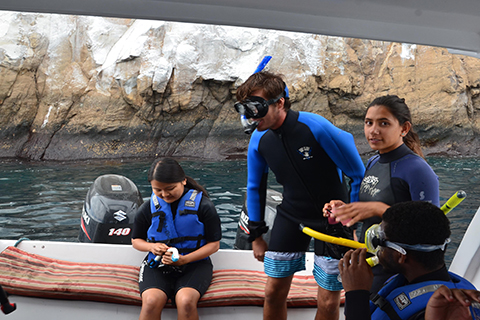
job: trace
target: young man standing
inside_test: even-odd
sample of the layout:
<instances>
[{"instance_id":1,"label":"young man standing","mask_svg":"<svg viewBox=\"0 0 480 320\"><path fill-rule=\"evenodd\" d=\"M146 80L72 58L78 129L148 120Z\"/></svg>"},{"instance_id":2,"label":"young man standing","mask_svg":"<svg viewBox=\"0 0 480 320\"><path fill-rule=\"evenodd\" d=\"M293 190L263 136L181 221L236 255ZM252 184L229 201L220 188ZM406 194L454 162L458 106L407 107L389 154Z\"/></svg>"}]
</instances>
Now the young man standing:
<instances>
[{"instance_id":1,"label":"young man standing","mask_svg":"<svg viewBox=\"0 0 480 320\"><path fill-rule=\"evenodd\" d=\"M355 146L352 135L338 128L321 116L306 112L291 111L286 85L280 76L267 72L258 72L249 77L237 90L236 110L257 123L257 128L252 134L248 151L248 168L247 205L249 220L250 241L256 258L264 263L264 268L268 278L265 290L264 319L286 319L287 315L286 301L294 273L305 269L305 253L308 249L311 238L300 231L299 226L300 222L327 234L345 237L352 237L340 224L329 224L322 212L323 204L338 197L347 201L357 201L359 188L364 172L364 166ZM339 316L339 307L341 284L338 280L338 261L343 253L341 249L316 240L314 274L319 287L318 292L318 307L316 319L337 320ZM283 187L283 201L278 207L269 245L263 240L262 235L268 229L264 221L265 200L267 185L267 176L269 169L275 174L277 180ZM350 198L347 190L344 174L350 179Z\"/></svg>"}]
</instances>

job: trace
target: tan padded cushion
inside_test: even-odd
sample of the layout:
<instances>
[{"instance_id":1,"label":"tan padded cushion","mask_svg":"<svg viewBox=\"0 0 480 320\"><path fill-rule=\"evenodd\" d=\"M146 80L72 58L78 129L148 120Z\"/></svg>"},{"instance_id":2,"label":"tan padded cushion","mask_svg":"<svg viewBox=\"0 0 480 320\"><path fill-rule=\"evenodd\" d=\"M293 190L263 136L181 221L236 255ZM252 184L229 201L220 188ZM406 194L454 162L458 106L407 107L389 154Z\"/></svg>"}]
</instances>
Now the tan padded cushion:
<instances>
[{"instance_id":1,"label":"tan padded cushion","mask_svg":"<svg viewBox=\"0 0 480 320\"><path fill-rule=\"evenodd\" d=\"M139 267L123 265L70 262L46 257L26 252L14 247L7 247L0 255L0 283L9 294L46 298L85 300L124 304L141 305L141 300L138 288L138 279ZM199 307L252 305L257 306L263 305L264 297L264 289L267 277L263 272L227 269L214 271L211 285L199 303ZM316 307L317 285L313 277L296 275L293 280L287 302L289 307Z\"/></svg>"}]
</instances>

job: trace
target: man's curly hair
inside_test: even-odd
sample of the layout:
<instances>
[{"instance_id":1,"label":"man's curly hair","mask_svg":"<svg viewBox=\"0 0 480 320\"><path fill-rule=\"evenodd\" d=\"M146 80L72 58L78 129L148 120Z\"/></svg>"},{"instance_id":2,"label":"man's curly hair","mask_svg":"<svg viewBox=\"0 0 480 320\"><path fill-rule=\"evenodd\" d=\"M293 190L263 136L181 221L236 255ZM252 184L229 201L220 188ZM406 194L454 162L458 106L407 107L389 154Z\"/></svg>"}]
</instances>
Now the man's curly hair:
<instances>
[{"instance_id":1,"label":"man's curly hair","mask_svg":"<svg viewBox=\"0 0 480 320\"><path fill-rule=\"evenodd\" d=\"M264 93L267 100L276 98L283 93L285 100L284 106L285 110L289 109L291 104L289 98L284 95L286 85L282 78L282 76L268 72L262 71L251 75L243 84L238 87L236 93L236 97L238 101L242 101L249 97L254 92L262 89Z\"/></svg>"},{"instance_id":2,"label":"man's curly hair","mask_svg":"<svg viewBox=\"0 0 480 320\"><path fill-rule=\"evenodd\" d=\"M425 244L440 245L444 243L446 239L450 237L450 222L444 213L436 206L428 202L418 201L409 201L396 204L387 209L382 218L385 223L384 229L387 240L402 243L414 245L417 244ZM429 269L434 270L440 267L444 264L444 251L439 249L431 252L423 252L411 250L406 250L409 257L414 259Z\"/></svg>"}]
</instances>

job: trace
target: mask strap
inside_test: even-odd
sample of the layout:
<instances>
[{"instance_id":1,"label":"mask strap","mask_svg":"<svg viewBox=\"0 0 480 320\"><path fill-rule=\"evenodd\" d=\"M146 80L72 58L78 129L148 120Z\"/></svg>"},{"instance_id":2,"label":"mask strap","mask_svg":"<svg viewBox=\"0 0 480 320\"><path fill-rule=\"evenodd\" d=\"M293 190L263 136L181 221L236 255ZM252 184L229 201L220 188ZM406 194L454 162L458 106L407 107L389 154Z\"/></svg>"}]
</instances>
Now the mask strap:
<instances>
[{"instance_id":1,"label":"mask strap","mask_svg":"<svg viewBox=\"0 0 480 320\"><path fill-rule=\"evenodd\" d=\"M396 242L386 241L387 247L389 243L391 246L392 244L403 249L407 249L415 251L426 252L431 252L440 249L445 252L446 245L451 242L451 238L447 238L444 243L440 245L422 244L410 245ZM396 250L399 251L395 248L391 247L391 248Z\"/></svg>"}]
</instances>

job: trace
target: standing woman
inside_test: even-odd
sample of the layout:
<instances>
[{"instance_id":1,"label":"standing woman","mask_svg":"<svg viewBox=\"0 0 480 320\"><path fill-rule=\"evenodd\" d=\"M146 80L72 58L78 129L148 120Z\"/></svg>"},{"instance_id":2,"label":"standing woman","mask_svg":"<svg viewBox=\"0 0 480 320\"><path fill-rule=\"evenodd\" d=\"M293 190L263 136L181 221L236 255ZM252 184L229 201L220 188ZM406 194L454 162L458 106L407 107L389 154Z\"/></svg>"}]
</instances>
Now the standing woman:
<instances>
[{"instance_id":1,"label":"standing woman","mask_svg":"<svg viewBox=\"0 0 480 320\"><path fill-rule=\"evenodd\" d=\"M209 286L212 278L213 266L209 256L219 250L221 235L221 226L219 217L213 204L208 197L206 190L193 179L185 175L184 171L177 161L167 158L154 160L147 176L153 191L149 201L145 202L138 210L133 227L132 242L134 248L148 253L140 268L139 287L142 299L142 307L139 320L153 319L158 320L168 300L171 299L177 307L178 319L198 319L197 303ZM168 249L173 247L177 248L180 255L177 260Z\"/></svg>"},{"instance_id":2,"label":"standing woman","mask_svg":"<svg viewBox=\"0 0 480 320\"><path fill-rule=\"evenodd\" d=\"M334 200L324 205L324 214L351 226L358 222L363 222L360 241L364 242L365 231L371 226L381 222L383 214L387 208L396 203L407 201L428 201L439 207L439 184L438 177L425 160L420 145L418 136L413 129L410 111L404 100L395 95L387 95L375 99L367 109L364 125L365 136L371 148L379 153L369 159L359 193L359 202L346 204L339 200ZM391 274L384 273L381 266L377 266L372 269L375 276L372 291L376 293Z\"/></svg>"}]
</instances>

